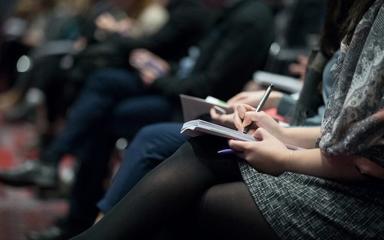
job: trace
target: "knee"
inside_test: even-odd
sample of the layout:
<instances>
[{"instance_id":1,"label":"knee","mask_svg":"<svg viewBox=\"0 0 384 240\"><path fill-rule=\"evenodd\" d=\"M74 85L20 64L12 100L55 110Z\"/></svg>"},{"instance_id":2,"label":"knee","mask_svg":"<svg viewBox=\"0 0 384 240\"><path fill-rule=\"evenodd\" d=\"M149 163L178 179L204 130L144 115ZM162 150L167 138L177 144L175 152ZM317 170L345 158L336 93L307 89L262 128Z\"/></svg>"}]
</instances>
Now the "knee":
<instances>
[{"instance_id":1,"label":"knee","mask_svg":"<svg viewBox=\"0 0 384 240\"><path fill-rule=\"evenodd\" d=\"M199 211L199 215L203 222L206 221L216 221L227 219L232 213L237 211L237 204L245 204L242 196L248 195L248 191L245 184L242 182L233 182L231 183L227 183L214 186L208 189L202 197L200 202Z\"/></svg>"},{"instance_id":2,"label":"knee","mask_svg":"<svg viewBox=\"0 0 384 240\"><path fill-rule=\"evenodd\" d=\"M132 147L134 147L140 150L142 157L141 161L156 165L164 160L168 157L181 146L182 142L181 140L179 144L174 142L173 136L180 133L176 130L175 132L173 128L169 128L169 124L154 124L145 127L140 130L132 143Z\"/></svg>"},{"instance_id":3,"label":"knee","mask_svg":"<svg viewBox=\"0 0 384 240\"><path fill-rule=\"evenodd\" d=\"M221 190L221 185L217 185L208 189L202 197L201 200L199 208L199 213L201 220L205 221L209 221L211 219L215 219L225 212L225 210L223 206L224 201L228 201L227 197L231 197L232 196L228 196L228 194Z\"/></svg>"},{"instance_id":4,"label":"knee","mask_svg":"<svg viewBox=\"0 0 384 240\"><path fill-rule=\"evenodd\" d=\"M161 123L157 124L152 124L144 127L138 132L137 137L137 138L146 140L157 139L162 138L170 134L168 133L170 132L174 133L176 130L176 132L180 131L176 128L173 128L173 125L169 123Z\"/></svg>"},{"instance_id":5,"label":"knee","mask_svg":"<svg viewBox=\"0 0 384 240\"><path fill-rule=\"evenodd\" d=\"M95 89L99 90L104 88L106 83L108 82L111 76L111 72L114 70L99 70L90 75L86 82L86 88L88 89L97 90Z\"/></svg>"},{"instance_id":6,"label":"knee","mask_svg":"<svg viewBox=\"0 0 384 240\"><path fill-rule=\"evenodd\" d=\"M142 128L137 134L136 138L146 140L150 139L157 136L160 132L161 135L161 131L159 127L159 124L152 124L154 125L149 125Z\"/></svg>"}]
</instances>

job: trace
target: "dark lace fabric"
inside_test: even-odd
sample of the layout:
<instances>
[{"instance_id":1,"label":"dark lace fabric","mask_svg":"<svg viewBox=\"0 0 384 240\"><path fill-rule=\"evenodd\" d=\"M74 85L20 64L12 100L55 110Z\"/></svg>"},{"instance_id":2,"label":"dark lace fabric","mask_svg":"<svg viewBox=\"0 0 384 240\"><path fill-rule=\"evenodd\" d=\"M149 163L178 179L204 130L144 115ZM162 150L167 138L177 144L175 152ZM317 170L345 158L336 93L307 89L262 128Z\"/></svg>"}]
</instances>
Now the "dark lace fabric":
<instances>
[{"instance_id":1,"label":"dark lace fabric","mask_svg":"<svg viewBox=\"0 0 384 240\"><path fill-rule=\"evenodd\" d=\"M344 183L288 172L276 177L260 173L242 161L240 167L244 179L256 203L267 220L281 239L336 239L384 239L384 182L377 179L362 183ZM332 69L335 85L327 107L322 126L322 135L320 139L319 146L323 152L332 156L344 155L358 155L366 157L384 166L384 114L382 103L384 92L384 0L377 0L365 15L356 30L349 46L342 45L339 59Z\"/></svg>"}]
</instances>

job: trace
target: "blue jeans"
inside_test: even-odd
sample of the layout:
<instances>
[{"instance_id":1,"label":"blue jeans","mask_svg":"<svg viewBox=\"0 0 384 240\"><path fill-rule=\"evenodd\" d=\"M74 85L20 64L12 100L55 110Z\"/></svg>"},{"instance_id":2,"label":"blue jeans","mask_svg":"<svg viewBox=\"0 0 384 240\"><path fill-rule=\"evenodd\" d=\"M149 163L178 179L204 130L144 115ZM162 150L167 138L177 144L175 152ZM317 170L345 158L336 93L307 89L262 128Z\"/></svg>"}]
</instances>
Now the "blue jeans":
<instances>
[{"instance_id":1,"label":"blue jeans","mask_svg":"<svg viewBox=\"0 0 384 240\"><path fill-rule=\"evenodd\" d=\"M91 76L79 98L72 108L64 129L45 154L46 160L57 164L62 153L75 153L79 164L70 198L69 221L77 225L76 227L84 229L92 224L98 211L96 204L104 194L104 181L108 172L109 159L114 148L114 143L118 137L131 137L143 126L154 123L169 120L173 109L172 104L168 99L160 95L156 95L145 88L138 77L130 72L123 70L115 70L111 69L98 72Z\"/></svg>"},{"instance_id":2,"label":"blue jeans","mask_svg":"<svg viewBox=\"0 0 384 240\"><path fill-rule=\"evenodd\" d=\"M65 128L54 141L47 152L59 155L65 153L75 153L82 148L87 139L92 137L94 131L98 131L114 124L118 124L117 128L124 127L124 134L118 134L122 136L126 134L131 136L141 127L150 123L168 120L170 117L172 108L169 100L152 92L145 88L137 75L125 70L111 69L107 69L94 73L88 80L81 95L71 108ZM58 161L60 158L50 158ZM121 129L113 129L116 131L121 131Z\"/></svg>"},{"instance_id":3,"label":"blue jeans","mask_svg":"<svg viewBox=\"0 0 384 240\"><path fill-rule=\"evenodd\" d=\"M113 180L112 184L107 191L103 199L98 204L99 209L104 213L108 212L113 206L125 196L142 177L164 160L171 156L187 139L179 133L182 125L179 123L162 123L148 126L142 129L136 136L124 153L124 158L119 170Z\"/></svg>"}]
</instances>

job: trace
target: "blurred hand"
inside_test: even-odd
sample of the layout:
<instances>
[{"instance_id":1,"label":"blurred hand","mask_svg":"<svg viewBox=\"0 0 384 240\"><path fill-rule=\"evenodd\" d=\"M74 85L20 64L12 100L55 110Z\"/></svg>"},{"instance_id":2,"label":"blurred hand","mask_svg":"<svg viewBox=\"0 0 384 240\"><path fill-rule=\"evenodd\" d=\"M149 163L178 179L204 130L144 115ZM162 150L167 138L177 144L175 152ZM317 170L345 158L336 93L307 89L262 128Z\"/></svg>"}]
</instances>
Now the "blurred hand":
<instances>
[{"instance_id":1,"label":"blurred hand","mask_svg":"<svg viewBox=\"0 0 384 240\"><path fill-rule=\"evenodd\" d=\"M229 145L234 151L238 152L239 157L243 158L246 161L253 167L259 171L272 175L279 175L285 171L285 163L289 160L291 152L287 148L284 144L263 128L258 128L253 134L253 135L257 141L244 141L230 140Z\"/></svg>"},{"instance_id":2,"label":"blurred hand","mask_svg":"<svg viewBox=\"0 0 384 240\"><path fill-rule=\"evenodd\" d=\"M297 59L297 63L294 63L289 66L289 71L291 74L299 76L300 79L303 80L304 80L308 63L309 60L307 56L301 55L299 55Z\"/></svg>"},{"instance_id":3,"label":"blurred hand","mask_svg":"<svg viewBox=\"0 0 384 240\"><path fill-rule=\"evenodd\" d=\"M234 119L233 121L236 128L240 131L244 131L244 127L250 126L250 130L255 130L258 128L263 128L266 130L278 139L284 142L284 128L279 125L273 118L264 112L256 112L252 106L244 104L240 104L235 106L234 111Z\"/></svg>"},{"instance_id":4,"label":"blurred hand","mask_svg":"<svg viewBox=\"0 0 384 240\"><path fill-rule=\"evenodd\" d=\"M145 85L150 85L158 78L163 76L169 72L170 68L169 64L167 62L156 55L144 49L137 49L132 52L129 60L131 65L138 70L142 80Z\"/></svg>"},{"instance_id":5,"label":"blurred hand","mask_svg":"<svg viewBox=\"0 0 384 240\"><path fill-rule=\"evenodd\" d=\"M132 19L126 18L118 21L109 13L105 13L101 15L96 19L96 26L100 29L104 31L120 33L120 34L127 35L127 34L132 27L133 23Z\"/></svg>"},{"instance_id":6,"label":"blurred hand","mask_svg":"<svg viewBox=\"0 0 384 240\"><path fill-rule=\"evenodd\" d=\"M104 13L97 17L97 18L95 21L97 27L102 30L107 31L113 32L117 32L118 26L117 28L118 23L113 16L109 13Z\"/></svg>"},{"instance_id":7,"label":"blurred hand","mask_svg":"<svg viewBox=\"0 0 384 240\"><path fill-rule=\"evenodd\" d=\"M85 49L86 48L88 43L86 38L85 37L81 37L75 41L74 44L74 48L76 51L80 51Z\"/></svg>"},{"instance_id":8,"label":"blurred hand","mask_svg":"<svg viewBox=\"0 0 384 240\"><path fill-rule=\"evenodd\" d=\"M221 125L226 126L230 128L235 128L234 121L233 123L234 117L234 113L228 114L224 114L220 113L216 110L213 107L210 111L210 115L213 121L218 124Z\"/></svg>"},{"instance_id":9,"label":"blurred hand","mask_svg":"<svg viewBox=\"0 0 384 240\"><path fill-rule=\"evenodd\" d=\"M263 96L265 92L265 90L259 90L261 91L257 91L247 92L249 91L239 93L230 99L228 101L229 106L233 107L234 106L240 104L247 104L256 107L259 103ZM279 102L283 95L281 92L276 91L272 91L269 96L263 108L264 109L272 108L277 106Z\"/></svg>"}]
</instances>

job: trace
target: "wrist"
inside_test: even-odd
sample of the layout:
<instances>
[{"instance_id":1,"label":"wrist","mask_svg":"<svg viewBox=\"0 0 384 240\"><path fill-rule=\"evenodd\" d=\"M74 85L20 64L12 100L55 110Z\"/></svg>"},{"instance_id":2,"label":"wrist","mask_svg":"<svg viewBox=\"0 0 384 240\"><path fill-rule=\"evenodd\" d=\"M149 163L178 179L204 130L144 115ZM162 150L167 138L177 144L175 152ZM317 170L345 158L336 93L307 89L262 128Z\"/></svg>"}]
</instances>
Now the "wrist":
<instances>
[{"instance_id":1,"label":"wrist","mask_svg":"<svg viewBox=\"0 0 384 240\"><path fill-rule=\"evenodd\" d=\"M291 169L292 161L293 163L294 159L295 151L293 150L287 149L287 151L286 151L282 160L282 165L283 171L290 171Z\"/></svg>"},{"instance_id":2,"label":"wrist","mask_svg":"<svg viewBox=\"0 0 384 240\"><path fill-rule=\"evenodd\" d=\"M286 139L289 139L288 132L288 128L284 127L283 127L279 125L277 129L277 133L276 138L277 136L279 140L286 144L287 144Z\"/></svg>"}]
</instances>

